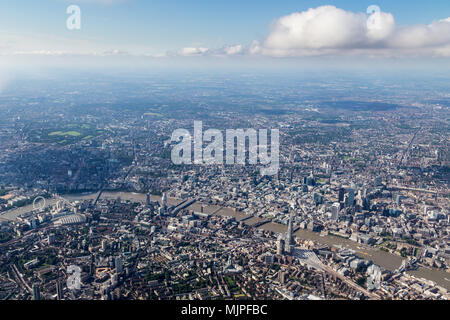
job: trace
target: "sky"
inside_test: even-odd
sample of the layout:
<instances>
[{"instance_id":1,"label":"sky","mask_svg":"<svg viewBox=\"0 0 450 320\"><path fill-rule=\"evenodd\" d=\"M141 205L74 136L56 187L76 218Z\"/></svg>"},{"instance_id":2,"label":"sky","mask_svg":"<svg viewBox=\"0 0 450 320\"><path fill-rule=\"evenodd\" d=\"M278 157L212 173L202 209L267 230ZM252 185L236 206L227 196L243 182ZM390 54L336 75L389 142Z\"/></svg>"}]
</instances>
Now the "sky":
<instances>
[{"instance_id":1,"label":"sky","mask_svg":"<svg viewBox=\"0 0 450 320\"><path fill-rule=\"evenodd\" d=\"M449 66L450 54L450 2L446 0L421 1L417 0L369 0L343 0L339 1L303 0L230 0L224 1L208 0L1 0L0 5L0 66L47 63L88 63L109 62L135 66L145 63L156 65L168 63L180 66L192 64L265 65L270 61L287 66L304 62L331 64L337 59L345 66L358 61L363 65L369 60L389 64L400 61L415 61L415 65L435 64ZM67 20L72 16L66 12L69 5L77 5L80 9L80 29L71 30L67 29Z\"/></svg>"}]
</instances>

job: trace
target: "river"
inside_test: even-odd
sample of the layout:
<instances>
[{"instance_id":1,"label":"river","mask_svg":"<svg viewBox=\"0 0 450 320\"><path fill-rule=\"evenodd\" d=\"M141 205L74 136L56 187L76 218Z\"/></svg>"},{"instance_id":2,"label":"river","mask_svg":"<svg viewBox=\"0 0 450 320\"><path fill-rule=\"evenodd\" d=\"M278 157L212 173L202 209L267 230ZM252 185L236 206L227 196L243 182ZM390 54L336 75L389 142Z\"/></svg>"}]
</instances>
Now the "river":
<instances>
[{"instance_id":1,"label":"river","mask_svg":"<svg viewBox=\"0 0 450 320\"><path fill-rule=\"evenodd\" d=\"M332 246L339 245L354 250L359 257L370 260L384 268L392 271L400 267L402 261L401 257L369 246L357 243L351 240L329 235L325 236L306 230L300 229L295 234L298 238L306 240L312 240L321 244ZM432 268L422 267L413 271L408 271L409 274L432 281L445 288L450 291L450 273ZM238 212L233 209L221 207L213 205L203 205L200 203L195 203L186 209L190 210L199 211L203 208L204 213L213 213L225 216L233 216L239 220L247 217L242 213ZM146 195L142 194L127 192L104 192L101 199L116 199L119 197L123 200L142 202L146 202ZM0 218L8 220L14 220L19 216L33 210L33 206L29 205L24 207L8 211L0 214ZM275 223L266 223L258 228L279 233L283 233L287 231L287 226ZM64 198L70 201L91 200L96 198L98 194L87 194L65 195ZM256 217L252 217L244 222L249 225L255 225L263 220ZM168 205L175 205L181 202L181 200L172 198L168 198ZM151 195L151 201L161 201L161 197ZM48 205L52 205L57 202L53 199L46 201Z\"/></svg>"}]
</instances>

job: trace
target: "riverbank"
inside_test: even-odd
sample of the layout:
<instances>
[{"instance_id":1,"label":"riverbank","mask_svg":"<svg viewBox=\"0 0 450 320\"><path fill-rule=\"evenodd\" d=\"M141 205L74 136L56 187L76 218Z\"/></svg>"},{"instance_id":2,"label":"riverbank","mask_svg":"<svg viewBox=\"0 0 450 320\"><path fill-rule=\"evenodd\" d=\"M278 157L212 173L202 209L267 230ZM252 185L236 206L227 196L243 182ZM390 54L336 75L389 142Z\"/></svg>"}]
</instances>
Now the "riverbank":
<instances>
[{"instance_id":1,"label":"riverbank","mask_svg":"<svg viewBox=\"0 0 450 320\"><path fill-rule=\"evenodd\" d=\"M393 271L400 267L402 261L402 257L380 250L380 249L357 243L348 239L329 235L324 236L307 230L301 229L295 232L295 236L304 240L311 240L321 244L332 246L342 246L354 250L359 257L372 261L376 264L386 269ZM431 268L419 267L419 269L412 271L408 271L407 273L419 278L430 280L450 291L450 274L444 271ZM245 214L230 208L213 205L206 205L196 202L186 209L199 212L203 207L203 212L225 216L232 216L239 220L246 218ZM146 202L146 194L126 192L103 192L101 199L116 199L127 200L137 202ZM2 213L0 217L11 221L17 219L18 216L33 210L32 205ZM271 231L277 233L285 233L288 227L284 225L271 222L257 227L263 230ZM74 201L93 200L97 197L98 193L84 194L66 195L63 197L70 201ZM253 217L244 221L248 225L253 226L263 221L261 218ZM173 198L168 198L169 205L177 205L181 200ZM161 197L152 195L150 200L161 202ZM47 205L54 205L57 200L51 199L47 201Z\"/></svg>"}]
</instances>

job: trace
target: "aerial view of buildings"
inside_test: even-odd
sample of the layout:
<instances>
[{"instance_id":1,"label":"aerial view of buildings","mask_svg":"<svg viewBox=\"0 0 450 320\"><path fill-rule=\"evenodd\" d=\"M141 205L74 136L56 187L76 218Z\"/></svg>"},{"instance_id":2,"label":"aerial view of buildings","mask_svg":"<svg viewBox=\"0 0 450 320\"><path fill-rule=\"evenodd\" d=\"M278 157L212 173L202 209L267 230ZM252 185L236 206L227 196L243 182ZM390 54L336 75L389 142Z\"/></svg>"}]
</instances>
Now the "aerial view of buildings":
<instances>
[{"instance_id":1,"label":"aerial view of buildings","mask_svg":"<svg viewBox=\"0 0 450 320\"><path fill-rule=\"evenodd\" d=\"M63 32L85 51L72 52L62 39L56 44L38 36L26 40L30 47L16 45L13 37L0 35L0 52L7 62L0 67L5 80L0 76L0 300L336 300L446 300L450 299L450 41L450 6L444 0L432 25L423 25L428 43L410 44L417 29L423 26L390 26L392 14L378 11L355 10L353 1L341 1L345 10L333 6L303 5L291 16L288 0L265 40L214 49L194 45L178 50L168 50L164 56L99 48L112 36L121 46L133 42L138 35L117 30L104 31L104 39L90 43L105 16L152 7L131 1L79 3L66 12L67 2L49 5L45 23L52 24L52 15L62 8ZM331 22L324 30L341 28L332 40L308 28L323 20L325 12ZM360 18L369 19L363 37L355 30L355 42L345 39L358 25ZM265 175L263 153L270 154L277 171ZM383 29L370 29L370 22L378 17ZM187 44L196 42L187 35L196 28L187 25L185 35ZM26 27L17 26L17 34L32 27L32 19ZM151 8L165 15L165 4ZM374 56L374 67L361 66ZM123 28L134 28L128 17ZM309 44L309 33L319 38ZM225 7L217 23L228 14ZM129 44L138 51L150 49ZM401 66L395 66L396 59L404 59ZM186 148L179 152L181 137ZM221 161L208 163L207 156ZM332 65L339 60L343 68Z\"/></svg>"}]
</instances>

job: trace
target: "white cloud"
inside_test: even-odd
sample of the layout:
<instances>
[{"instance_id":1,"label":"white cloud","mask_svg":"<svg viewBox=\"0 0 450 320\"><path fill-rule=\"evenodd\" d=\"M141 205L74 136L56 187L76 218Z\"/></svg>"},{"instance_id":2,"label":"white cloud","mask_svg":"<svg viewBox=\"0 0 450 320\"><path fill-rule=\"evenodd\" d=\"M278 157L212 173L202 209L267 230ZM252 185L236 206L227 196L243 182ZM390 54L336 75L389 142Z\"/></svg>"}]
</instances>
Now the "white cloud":
<instances>
[{"instance_id":1,"label":"white cloud","mask_svg":"<svg viewBox=\"0 0 450 320\"><path fill-rule=\"evenodd\" d=\"M118 49L114 49L112 50L105 51L101 54L107 56L120 55L122 56L125 55L129 55L129 53L125 51L122 51Z\"/></svg>"},{"instance_id":2,"label":"white cloud","mask_svg":"<svg viewBox=\"0 0 450 320\"><path fill-rule=\"evenodd\" d=\"M273 56L305 56L331 54L399 55L447 55L450 44L450 18L434 22L429 25L418 25L402 27L398 27L392 14L383 12L376 12L370 15L350 12L331 6L323 6L291 14L280 18L276 20L270 33L262 43L253 42L249 49L249 54L259 54Z\"/></svg>"},{"instance_id":3,"label":"white cloud","mask_svg":"<svg viewBox=\"0 0 450 320\"><path fill-rule=\"evenodd\" d=\"M256 55L261 53L262 49L259 41L255 40L251 43L251 44L248 50L248 53L251 55Z\"/></svg>"},{"instance_id":4,"label":"white cloud","mask_svg":"<svg viewBox=\"0 0 450 320\"><path fill-rule=\"evenodd\" d=\"M237 45L233 46L229 46L224 48L224 51L226 55L234 55L239 54L243 52L243 46L241 45Z\"/></svg>"},{"instance_id":5,"label":"white cloud","mask_svg":"<svg viewBox=\"0 0 450 320\"><path fill-rule=\"evenodd\" d=\"M366 22L364 14L355 14L330 6L323 6L316 9L310 9L304 12L292 14L281 18L277 20L272 31L265 41L264 46L269 49L286 50L305 49L322 49L354 46L363 41L365 35L363 26Z\"/></svg>"},{"instance_id":6,"label":"white cloud","mask_svg":"<svg viewBox=\"0 0 450 320\"><path fill-rule=\"evenodd\" d=\"M273 57L279 57L355 55L371 57L398 57L409 56L432 57L450 57L450 18L434 21L428 25L420 24L408 26L397 26L393 14L375 10L368 14L364 12L354 13L328 5L290 14L275 20L269 34L261 41L253 41L250 45L234 44L212 49L203 43L191 43L189 47L161 54L154 54L155 50L147 44L128 46L111 50L112 45L86 38L31 34L20 34L0 32L0 56L12 55L73 56L137 56L159 58L179 56L187 57L196 56L212 56L221 58L232 57L237 58L244 55L257 55ZM123 0L84 0L84 2L115 3Z\"/></svg>"},{"instance_id":7,"label":"white cloud","mask_svg":"<svg viewBox=\"0 0 450 320\"><path fill-rule=\"evenodd\" d=\"M179 55L184 56L193 56L206 54L209 50L208 48L200 47L185 47L178 52Z\"/></svg>"},{"instance_id":8,"label":"white cloud","mask_svg":"<svg viewBox=\"0 0 450 320\"><path fill-rule=\"evenodd\" d=\"M367 42L372 44L387 38L393 34L395 30L396 26L395 20L392 14L388 13L380 12L376 12L367 17L365 34L367 38Z\"/></svg>"},{"instance_id":9,"label":"white cloud","mask_svg":"<svg viewBox=\"0 0 450 320\"><path fill-rule=\"evenodd\" d=\"M130 53L116 49L112 49L114 50L109 50L101 52L95 52L97 51L89 52L84 52L84 53L64 51L52 50L41 50L21 51L16 51L12 53L12 55L21 56L33 56L31 55L38 56L128 56Z\"/></svg>"},{"instance_id":10,"label":"white cloud","mask_svg":"<svg viewBox=\"0 0 450 320\"><path fill-rule=\"evenodd\" d=\"M240 45L225 46L221 48L217 49L211 49L204 47L187 47L183 48L177 52L174 54L179 56L209 56L222 57L239 55L244 53L244 49L243 45L239 44ZM166 55L173 56L173 53L169 53Z\"/></svg>"},{"instance_id":11,"label":"white cloud","mask_svg":"<svg viewBox=\"0 0 450 320\"><path fill-rule=\"evenodd\" d=\"M15 55L33 55L52 56L61 56L70 54L70 53L63 51L42 50L34 50L32 51L16 51L12 54Z\"/></svg>"},{"instance_id":12,"label":"white cloud","mask_svg":"<svg viewBox=\"0 0 450 320\"><path fill-rule=\"evenodd\" d=\"M429 25L416 25L402 28L398 28L391 38L387 39L389 46L395 48L410 48L412 49L417 48L438 47L450 45L450 18L434 22Z\"/></svg>"}]
</instances>

